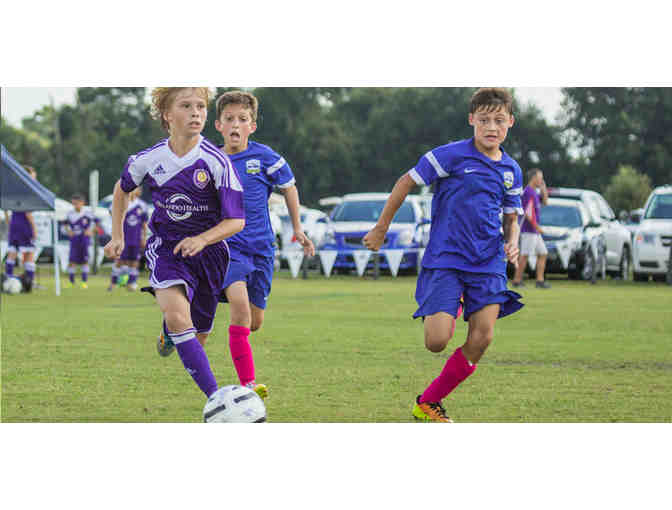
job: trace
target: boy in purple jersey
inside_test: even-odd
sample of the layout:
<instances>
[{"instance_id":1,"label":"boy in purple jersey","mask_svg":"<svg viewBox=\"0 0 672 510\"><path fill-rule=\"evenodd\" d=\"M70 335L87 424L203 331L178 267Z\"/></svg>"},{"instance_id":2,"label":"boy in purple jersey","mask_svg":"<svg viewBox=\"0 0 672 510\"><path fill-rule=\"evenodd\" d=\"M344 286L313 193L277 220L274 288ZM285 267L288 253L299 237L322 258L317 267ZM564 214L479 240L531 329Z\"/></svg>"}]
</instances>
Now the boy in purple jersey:
<instances>
[{"instance_id":1,"label":"boy in purple jersey","mask_svg":"<svg viewBox=\"0 0 672 510\"><path fill-rule=\"evenodd\" d=\"M112 267L110 284L107 290L111 292L118 282L119 275L124 272L124 269L128 270L130 276L127 285L128 291L135 291L137 288L137 279L139 275L138 267L141 256L146 244L146 227L148 219L146 204L139 198L143 189L139 186L129 194L129 198L130 202L124 218L123 228L124 232L124 250L119 258Z\"/></svg>"},{"instance_id":2,"label":"boy in purple jersey","mask_svg":"<svg viewBox=\"0 0 672 510\"><path fill-rule=\"evenodd\" d=\"M80 194L74 194L70 200L75 209L68 213L66 219L66 232L70 239L69 264L68 270L70 286L75 286L76 265L80 267L82 280L81 284L81 288L88 289L88 281L89 265L88 265L90 241L93 234L93 229L98 221L92 213L83 210L84 202L84 197Z\"/></svg>"},{"instance_id":3,"label":"boy in purple jersey","mask_svg":"<svg viewBox=\"0 0 672 510\"><path fill-rule=\"evenodd\" d=\"M15 266L17 262L17 252L21 254L24 268L24 273L21 278L27 292L31 291L36 267L34 258L35 246L34 242L37 236L34 220L31 212L13 211L9 220L8 211L5 211L5 220L9 222L8 243L8 248L5 266L5 272L8 277L12 277ZM24 167L33 179L36 179L36 171L29 165Z\"/></svg>"},{"instance_id":4,"label":"boy in purple jersey","mask_svg":"<svg viewBox=\"0 0 672 510\"><path fill-rule=\"evenodd\" d=\"M518 267L511 283L513 287L523 287L523 275L529 256L536 255L536 288L548 289L552 286L545 280L544 275L548 251L546 247L542 236L543 232L538 222L540 217L540 206L548 203L548 194L542 171L536 167L528 171L528 184L523 191L522 200L524 215L521 226L520 243L520 257ZM538 188L541 193L541 198L537 192Z\"/></svg>"},{"instance_id":5,"label":"boy in purple jersey","mask_svg":"<svg viewBox=\"0 0 672 510\"><path fill-rule=\"evenodd\" d=\"M392 218L410 191L417 185L435 184L430 235L416 289L416 300L419 307L413 318L423 317L425 345L430 352L442 352L451 338L461 296L464 301L464 320L469 322L466 342L447 360L441 373L416 399L412 415L422 421L451 422L440 402L475 371L476 365L493 339L495 320L518 311L523 305L517 301L522 296L506 288L506 259L517 264L519 231L517 216L521 213L522 173L519 166L500 147L514 121L511 95L506 89L484 88L475 92L470 101L469 124L475 129L473 138L438 147L425 154L415 166L397 181L376 225L363 239L364 246L376 252L381 246Z\"/></svg>"},{"instance_id":6,"label":"boy in purple jersey","mask_svg":"<svg viewBox=\"0 0 672 510\"><path fill-rule=\"evenodd\" d=\"M253 356L249 338L251 332L259 329L262 325L272 282L274 257L274 236L269 217L268 200L273 187L278 187L284 195L296 239L302 245L305 256L313 256L315 252L313 243L305 234L301 226L299 196L292 171L284 158L265 145L249 140L250 135L256 131L257 125L258 102L256 97L248 92L232 91L223 94L217 100L215 128L222 134L224 142L223 149L229 157L242 181L244 189L245 229L228 240L231 251L231 265L224 284L221 300L230 304L229 348L232 359L241 384L252 388L263 398L268 396L268 388L263 384L257 384Z\"/></svg>"},{"instance_id":7,"label":"boy in purple jersey","mask_svg":"<svg viewBox=\"0 0 672 510\"><path fill-rule=\"evenodd\" d=\"M112 238L104 249L109 258L118 258L124 250L123 219L128 207L129 193L142 184L149 188L155 208L150 221L152 235L148 241L145 253L150 271L150 283L163 316L165 336L175 347L186 370L207 398L217 390L217 384L202 344L212 329L219 295L229 264L228 246L224 240L242 229L244 225L242 186L228 158L200 134L205 124L210 93L208 88L173 88L163 87L152 90L152 110L170 136L154 146L130 157L120 179L115 186L112 207Z\"/></svg>"}]
</instances>

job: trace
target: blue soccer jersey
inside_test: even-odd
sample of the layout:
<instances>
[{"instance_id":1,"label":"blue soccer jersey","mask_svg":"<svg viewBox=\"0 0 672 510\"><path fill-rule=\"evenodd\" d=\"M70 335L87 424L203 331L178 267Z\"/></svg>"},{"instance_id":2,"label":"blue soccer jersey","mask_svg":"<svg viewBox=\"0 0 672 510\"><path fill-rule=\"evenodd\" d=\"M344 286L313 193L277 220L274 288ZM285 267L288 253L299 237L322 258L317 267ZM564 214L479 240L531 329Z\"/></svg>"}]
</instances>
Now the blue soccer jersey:
<instances>
[{"instance_id":1,"label":"blue soccer jersey","mask_svg":"<svg viewBox=\"0 0 672 510\"><path fill-rule=\"evenodd\" d=\"M429 185L435 183L432 211L430 237L421 266L430 269L455 269L470 272L505 274L506 264L503 243L501 213L522 215L521 197L522 187L522 172L518 164L502 150L501 161L492 160L477 150L472 138L437 147L425 154L408 174L418 185Z\"/></svg>"},{"instance_id":2,"label":"blue soccer jersey","mask_svg":"<svg viewBox=\"0 0 672 510\"><path fill-rule=\"evenodd\" d=\"M182 157L178 157L170 148L166 139L154 146L130 157L121 177L121 189L128 193L141 184L148 186L155 208L150 221L150 228L153 234L164 240L179 241L186 237L197 235L215 226L225 219L243 218L244 214L242 201L243 189L229 158L210 142L201 136L199 141L190 152Z\"/></svg>"},{"instance_id":3,"label":"blue soccer jersey","mask_svg":"<svg viewBox=\"0 0 672 510\"><path fill-rule=\"evenodd\" d=\"M245 228L229 239L229 245L232 250L237 250L248 255L256 255L273 256L273 250L274 236L270 221L268 202L273 187L286 188L295 185L295 179L290 167L284 158L265 145L256 142L250 141L247 149L239 153L228 155L240 178L244 189Z\"/></svg>"}]
</instances>

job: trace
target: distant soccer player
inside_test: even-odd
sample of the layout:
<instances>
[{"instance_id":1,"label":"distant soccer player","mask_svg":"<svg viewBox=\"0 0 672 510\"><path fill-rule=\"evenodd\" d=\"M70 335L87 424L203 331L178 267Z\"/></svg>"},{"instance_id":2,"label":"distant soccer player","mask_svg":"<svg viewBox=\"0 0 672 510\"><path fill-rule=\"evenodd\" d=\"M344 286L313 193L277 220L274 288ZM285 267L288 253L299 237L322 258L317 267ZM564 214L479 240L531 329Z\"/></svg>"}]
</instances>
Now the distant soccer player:
<instances>
[{"instance_id":1,"label":"distant soccer player","mask_svg":"<svg viewBox=\"0 0 672 510\"><path fill-rule=\"evenodd\" d=\"M270 221L268 202L273 187L277 186L283 193L297 242L302 246L306 256L313 256L315 252L314 243L304 234L300 221L300 209L299 196L293 172L284 158L265 145L248 140L257 128L258 100L251 92L231 91L223 94L217 99L215 128L221 133L224 141L223 150L228 154L242 181L244 189L245 228L229 240L232 262L223 287L222 301L229 303L230 311L229 343L231 356L241 384L251 387L264 399L268 393L266 385L256 383L255 365L249 338L251 332L259 329L262 325L272 282L274 266L274 236Z\"/></svg>"},{"instance_id":2,"label":"distant soccer player","mask_svg":"<svg viewBox=\"0 0 672 510\"><path fill-rule=\"evenodd\" d=\"M139 261L144 250L146 242L146 228L148 220L148 216L147 205L140 198L142 188L138 187L129 194L129 201L128 209L124 217L123 227L124 235L124 250L119 258L115 262L112 268L111 275L111 280L107 290L110 291L117 285L119 276L127 271L129 275L127 286L128 291L135 291L137 288L137 281L139 274Z\"/></svg>"},{"instance_id":3,"label":"distant soccer player","mask_svg":"<svg viewBox=\"0 0 672 510\"><path fill-rule=\"evenodd\" d=\"M398 179L376 225L363 239L364 246L375 251L381 247L391 221L406 196L415 186L436 184L433 198L430 238L423 258L415 295L419 307L413 318L423 317L425 345L430 352L442 352L450 339L461 296L464 300L464 320L469 322L466 342L451 355L440 374L416 400L412 413L415 418L425 421L450 422L441 401L472 373L492 340L496 319L513 313L523 306L518 300L521 296L507 289L506 259L515 264L517 260L519 231L517 215L521 214L522 173L518 164L500 148L514 120L511 95L506 89L484 88L475 92L470 101L469 123L475 131L472 138L437 147L422 156L416 166ZM503 221L498 217L503 210Z\"/></svg>"},{"instance_id":4,"label":"distant soccer player","mask_svg":"<svg viewBox=\"0 0 672 510\"><path fill-rule=\"evenodd\" d=\"M5 274L10 277L14 276L13 272L17 261L17 252L21 254L24 272L21 278L23 282L24 289L28 292L32 291L32 286L36 267L34 258L35 252L35 242L37 233L33 217L31 212L12 211L10 219L7 211L5 211L5 219L9 222L8 243L7 257L5 263ZM33 167L25 166L24 167L33 179L36 179L36 172Z\"/></svg>"},{"instance_id":5,"label":"distant soccer player","mask_svg":"<svg viewBox=\"0 0 672 510\"><path fill-rule=\"evenodd\" d=\"M112 238L104 249L108 257L118 258L124 250L123 219L128 207L129 193L142 184L149 188L155 208L150 221L152 236L148 239L145 254L150 272L150 283L163 316L165 336L174 344L184 366L202 392L208 397L217 390L217 383L202 345L212 328L219 296L229 264L228 247L223 240L240 231L244 225L242 186L227 156L200 134L205 124L210 93L207 87L189 88L161 88L152 90L152 110L170 137L129 158L121 177L114 189L112 208Z\"/></svg>"},{"instance_id":6,"label":"distant soccer player","mask_svg":"<svg viewBox=\"0 0 672 510\"><path fill-rule=\"evenodd\" d=\"M80 267L82 281L80 287L84 289L88 288L88 276L90 268L88 264L90 240L93 235L93 230L98 220L91 212L83 209L85 203L83 195L76 193L71 198L71 202L74 207L74 211L69 211L66 218L66 230L70 240L69 263L68 269L70 286L74 286L77 265Z\"/></svg>"}]
</instances>

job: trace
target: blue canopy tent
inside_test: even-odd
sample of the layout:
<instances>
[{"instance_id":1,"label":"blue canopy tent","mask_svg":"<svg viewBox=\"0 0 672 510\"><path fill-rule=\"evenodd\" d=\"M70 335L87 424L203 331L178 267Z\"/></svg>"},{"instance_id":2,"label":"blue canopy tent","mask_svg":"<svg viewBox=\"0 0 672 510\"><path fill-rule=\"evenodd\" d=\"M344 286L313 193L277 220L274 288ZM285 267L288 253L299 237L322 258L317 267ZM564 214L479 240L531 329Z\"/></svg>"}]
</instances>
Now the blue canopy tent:
<instances>
[{"instance_id":1,"label":"blue canopy tent","mask_svg":"<svg viewBox=\"0 0 672 510\"><path fill-rule=\"evenodd\" d=\"M0 209L15 211L31 211L54 210L55 195L32 177L11 155L2 144L0 144L1 152ZM57 257L54 255L54 264L56 284L56 294L60 296L60 274L57 263ZM52 241L55 255L56 251L55 247L57 240L56 221L52 218Z\"/></svg>"}]
</instances>

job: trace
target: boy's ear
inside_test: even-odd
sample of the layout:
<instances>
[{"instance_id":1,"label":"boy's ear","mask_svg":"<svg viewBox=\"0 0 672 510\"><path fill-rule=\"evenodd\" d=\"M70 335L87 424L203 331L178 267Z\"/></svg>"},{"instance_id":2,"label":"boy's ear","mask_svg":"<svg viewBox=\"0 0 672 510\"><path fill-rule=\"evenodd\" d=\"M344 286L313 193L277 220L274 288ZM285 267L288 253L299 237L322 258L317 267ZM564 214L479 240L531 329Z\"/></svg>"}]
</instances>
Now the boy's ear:
<instances>
[{"instance_id":1,"label":"boy's ear","mask_svg":"<svg viewBox=\"0 0 672 510\"><path fill-rule=\"evenodd\" d=\"M250 134L255 133L257 129L257 125L256 121L253 121L251 125L251 129Z\"/></svg>"},{"instance_id":2,"label":"boy's ear","mask_svg":"<svg viewBox=\"0 0 672 510\"><path fill-rule=\"evenodd\" d=\"M509 127L512 127L514 125L515 119L514 115L512 113L510 116L510 120Z\"/></svg>"},{"instance_id":3,"label":"boy's ear","mask_svg":"<svg viewBox=\"0 0 672 510\"><path fill-rule=\"evenodd\" d=\"M469 113L468 120L469 125L472 126L474 125L473 114L471 113Z\"/></svg>"}]
</instances>

